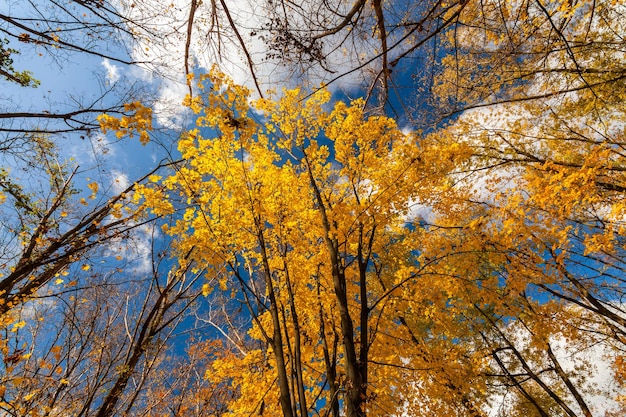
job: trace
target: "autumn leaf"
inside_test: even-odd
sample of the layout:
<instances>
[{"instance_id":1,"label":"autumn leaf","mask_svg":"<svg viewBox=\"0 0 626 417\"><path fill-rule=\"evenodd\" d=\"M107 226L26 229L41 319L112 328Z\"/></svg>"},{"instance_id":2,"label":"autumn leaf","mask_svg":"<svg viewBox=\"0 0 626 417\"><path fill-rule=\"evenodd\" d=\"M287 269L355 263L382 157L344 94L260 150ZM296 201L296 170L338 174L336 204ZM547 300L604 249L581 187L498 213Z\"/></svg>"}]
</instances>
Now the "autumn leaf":
<instances>
[{"instance_id":1,"label":"autumn leaf","mask_svg":"<svg viewBox=\"0 0 626 417\"><path fill-rule=\"evenodd\" d=\"M15 332L22 328L26 325L26 322L24 321L20 321L15 323L14 323L11 330L13 332Z\"/></svg>"}]
</instances>

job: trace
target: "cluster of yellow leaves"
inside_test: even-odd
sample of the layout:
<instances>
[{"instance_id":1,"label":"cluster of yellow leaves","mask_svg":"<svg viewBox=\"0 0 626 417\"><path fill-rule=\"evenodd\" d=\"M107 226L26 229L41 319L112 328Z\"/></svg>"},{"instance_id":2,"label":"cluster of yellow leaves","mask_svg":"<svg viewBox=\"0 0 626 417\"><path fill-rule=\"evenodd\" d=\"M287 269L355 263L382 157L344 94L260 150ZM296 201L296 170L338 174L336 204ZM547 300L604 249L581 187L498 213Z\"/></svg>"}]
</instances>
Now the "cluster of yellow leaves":
<instances>
[{"instance_id":1,"label":"cluster of yellow leaves","mask_svg":"<svg viewBox=\"0 0 626 417\"><path fill-rule=\"evenodd\" d=\"M118 140L127 135L132 137L138 133L141 143L144 145L149 142L149 132L152 128L152 109L143 105L139 102L132 102L124 105L124 111L131 114L125 115L120 118L106 114L98 116L101 130L105 133L110 131L115 133Z\"/></svg>"}]
</instances>

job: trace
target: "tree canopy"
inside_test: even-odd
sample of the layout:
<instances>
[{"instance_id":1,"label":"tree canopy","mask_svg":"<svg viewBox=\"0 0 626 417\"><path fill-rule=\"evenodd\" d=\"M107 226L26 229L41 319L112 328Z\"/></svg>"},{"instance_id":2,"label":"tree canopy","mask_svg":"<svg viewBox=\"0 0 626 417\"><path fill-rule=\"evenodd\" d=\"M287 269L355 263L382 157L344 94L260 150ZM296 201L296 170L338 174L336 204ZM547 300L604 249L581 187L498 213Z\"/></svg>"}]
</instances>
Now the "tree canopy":
<instances>
[{"instance_id":1,"label":"tree canopy","mask_svg":"<svg viewBox=\"0 0 626 417\"><path fill-rule=\"evenodd\" d=\"M79 99L45 111L21 108L17 97L0 102L0 332L0 408L6 416L352 416L618 416L626 412L626 339L625 276L624 45L626 6L619 1L503 0L405 3L357 0L353 3L266 1L248 9L238 2L97 1L35 2L1 11L0 82L29 91L38 84L40 68L25 68L20 56L36 50L64 64L69 57L92 57L143 73L107 84L91 103ZM75 140L151 150L139 173L109 181L110 161L95 151L87 169L66 151ZM179 108L166 106L154 80L185 94Z\"/></svg>"}]
</instances>

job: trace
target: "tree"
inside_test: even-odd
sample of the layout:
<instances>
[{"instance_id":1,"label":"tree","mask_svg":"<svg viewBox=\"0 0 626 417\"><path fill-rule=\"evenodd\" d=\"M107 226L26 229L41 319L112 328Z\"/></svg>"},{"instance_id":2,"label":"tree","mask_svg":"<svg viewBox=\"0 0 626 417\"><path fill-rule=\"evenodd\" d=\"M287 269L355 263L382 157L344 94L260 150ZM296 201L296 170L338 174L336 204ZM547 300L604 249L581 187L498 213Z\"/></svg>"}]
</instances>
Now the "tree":
<instances>
[{"instance_id":1,"label":"tree","mask_svg":"<svg viewBox=\"0 0 626 417\"><path fill-rule=\"evenodd\" d=\"M449 35L448 47L456 52L444 58L436 89L441 100L452 105L450 112L466 111L445 130L436 134L443 145L462 141L473 149L473 157L457 169L455 188L469 196L458 200L456 210L465 214L465 219L445 215L450 205L442 205L436 224L445 224L458 232L446 231L452 245L462 251L471 248L489 252L490 271L511 286L519 280L510 290L522 310L510 316L524 325L516 330L533 342L525 345L512 336L507 316L486 315L497 332L487 337L495 352L507 352L506 361L494 357L503 377L538 414L591 415L594 411L585 399L590 390L578 378L582 372L563 371L553 347L565 344L568 354L602 346L618 365L624 341L623 272L623 131L624 112L619 103L624 94L621 52L615 50L624 22L623 9L608 2L485 2L468 5L466 27ZM462 273L474 275L481 269L468 267ZM533 363L544 367L539 371L531 369Z\"/></svg>"},{"instance_id":2,"label":"tree","mask_svg":"<svg viewBox=\"0 0 626 417\"><path fill-rule=\"evenodd\" d=\"M122 260L119 250L131 243L133 234L154 220L141 217L130 197L137 184L123 185L120 193L104 190L94 181L86 183L88 194L75 188L78 166L60 156L55 144L44 135L33 135L30 144L34 152L15 155L12 171L4 168L0 171L0 212L3 219L0 235L2 239L0 313L3 337L0 341L0 352L3 362L3 376L0 382L1 407L9 415L52 415L71 410L78 415L93 411L93 407L103 407L102 415L110 415L122 395L131 375L135 375L141 359L148 357L143 373L149 374L153 355L163 350L165 337L152 353L146 355L146 349L179 318L194 281L184 270L174 271L165 279L156 265L152 286L142 287L151 280L140 280L134 288L127 279L117 281L120 270L105 271L101 268L113 259ZM121 135L132 135L140 127L140 138L146 138L151 125L150 110L135 103L126 107L129 115L119 119L107 114L100 118L103 128L119 127ZM128 300L133 293L145 296L146 304L130 307ZM113 391L109 396L97 401L103 391ZM132 333L135 319L135 337L126 341L126 336ZM129 370L118 375L119 368ZM101 267L94 271L96 263Z\"/></svg>"},{"instance_id":3,"label":"tree","mask_svg":"<svg viewBox=\"0 0 626 417\"><path fill-rule=\"evenodd\" d=\"M63 150L76 146L98 148L107 142L101 134L99 116L104 113L112 117L126 118L134 116L135 104L141 101L146 108L151 107L158 98L153 86L140 75L157 75L160 70L147 59L135 59L131 56L139 40L155 39L156 35L151 24L160 14L160 8L145 8L141 17L131 20L120 2L94 1L32 1L6 6L0 12L0 26L3 56L0 66L6 94L0 106L0 154L9 166L16 164L27 154L30 159L38 152L32 144L34 137L45 137ZM40 89L17 89L16 85L34 85L39 72L44 84ZM16 67L30 66L28 71L13 70L13 60ZM37 68L52 67L59 71L43 71ZM68 92L62 90L68 83L72 86ZM111 143L119 142L120 137L109 139ZM155 122L154 130L163 128ZM83 81L89 84L80 91ZM76 81L67 77L75 74Z\"/></svg>"},{"instance_id":4,"label":"tree","mask_svg":"<svg viewBox=\"0 0 626 417\"><path fill-rule=\"evenodd\" d=\"M14 69L12 55L20 52L12 48L5 48L5 44L9 42L6 38L4 42L0 42L0 73L5 79L5 80L14 82L22 86L32 86L36 87L40 82L34 79L29 71L23 71L19 72Z\"/></svg>"},{"instance_id":5,"label":"tree","mask_svg":"<svg viewBox=\"0 0 626 417\"><path fill-rule=\"evenodd\" d=\"M186 358L180 375L173 374L171 367L176 363L167 352L176 340L177 327L187 318L190 307L201 294L201 285L197 285L203 271L190 272L191 266L171 269L165 246L152 255L152 267L144 272L113 265L109 271L92 272L79 268L71 269L35 299L23 303L12 312L18 322L12 325L5 321L2 354L4 373L0 383L1 391L0 406L7 415L85 416L89 415L106 416L125 414L151 413L155 407L154 399L147 396L160 386L188 390L197 382L193 371L199 366Z\"/></svg>"},{"instance_id":6,"label":"tree","mask_svg":"<svg viewBox=\"0 0 626 417\"><path fill-rule=\"evenodd\" d=\"M437 149L448 168L423 159L425 150L417 147L413 137L402 135L392 120L384 117L365 118L360 101L347 106L340 103L328 114L322 108L329 94L320 92L304 102L299 91L286 91L280 101L262 100L254 105L270 119L261 125L248 115L247 92L215 71L206 77L210 91L189 100L190 107L198 114L198 126L218 129L219 136L205 139L197 128L185 134L178 145L186 164L161 180L159 188L141 187L145 205L158 214L171 212L180 204L184 217L164 229L177 240L178 255L188 254L220 279L220 289L233 292L246 309L251 321L249 335L258 348L245 351L243 358L216 360L208 374L211 381L229 380L239 396L229 407L233 416L260 413L307 416L321 407L336 416L342 406L346 415L389 414L401 410L404 404L388 387L389 381L413 380L428 385L433 398L459 398L460 409L449 403L441 406L457 413L474 412L481 397L479 375L461 367L453 370L443 366L445 357L467 358L467 366L478 360L465 345L450 340L447 335L427 336L431 330L425 312L429 303L422 295L422 275L429 264L418 261L423 229L405 227L411 202L436 198L444 172L465 156L458 146ZM461 317L448 316L447 326L462 325Z\"/></svg>"},{"instance_id":7,"label":"tree","mask_svg":"<svg viewBox=\"0 0 626 417\"><path fill-rule=\"evenodd\" d=\"M151 417L178 416L184 415L198 417L222 415L228 412L227 407L235 394L226 380L210 381L205 375L214 360L233 353L219 340L203 341L191 339L184 355L175 359L167 358L167 365L154 375L154 382L146 386L147 390L145 397L147 405L142 408L138 408L136 412L144 414Z\"/></svg>"},{"instance_id":8,"label":"tree","mask_svg":"<svg viewBox=\"0 0 626 417\"><path fill-rule=\"evenodd\" d=\"M98 161L96 170L82 167L75 161L67 160L65 140L71 135L79 135L82 140L102 140L107 132L114 130L113 141L136 135L143 144L147 144L152 126L152 110L137 101L139 91L126 83L120 97L118 85L111 81L91 103L87 97L71 98L63 106L34 111L19 107L21 103L8 101L0 116L1 139L0 202L2 252L0 266L0 313L3 337L0 341L0 352L3 362L3 376L0 382L0 405L6 415L91 415L108 416L140 409L147 412L145 394L165 363L164 352L171 345L174 331L202 290L196 283L202 272L190 273L187 267L170 271L166 247L153 255L152 275L137 271L122 262L138 239L146 239L145 228L156 219L144 217L133 202L132 195L138 183L148 180L162 165L131 184L102 182L87 178L106 168ZM11 59L19 52L49 52L61 67L72 53L85 54L127 65L139 64L123 54L124 39L131 35L140 36L140 28L104 2L54 2L30 2L0 15L0 30L12 41L0 69L13 72ZM113 262L116 266L105 270Z\"/></svg>"},{"instance_id":9,"label":"tree","mask_svg":"<svg viewBox=\"0 0 626 417\"><path fill-rule=\"evenodd\" d=\"M31 70L19 72L13 70L13 56L20 54L30 54L51 59L62 69L73 54L92 56L125 65L135 65L139 63L129 59L127 45L132 36L145 36L146 27L139 21L131 22L107 2L74 1L70 5L55 0L43 2L35 1L7 8L0 13L0 30L3 34L0 67L4 80L24 86L35 86L39 84ZM93 103L83 103L74 98L67 105L72 108L59 110L53 107L34 111L10 100L1 110L2 123L1 130L4 134L53 133L66 133L79 130L83 136L87 130L97 130L97 126L82 117L91 115L95 116L110 109L121 111L122 107L119 102L112 105L103 101L108 92L103 92L102 96L95 99ZM25 121L35 122L35 126L23 125ZM54 86L44 86L51 91ZM139 99L132 96L130 101ZM64 122L56 125L57 121Z\"/></svg>"},{"instance_id":10,"label":"tree","mask_svg":"<svg viewBox=\"0 0 626 417\"><path fill-rule=\"evenodd\" d=\"M435 39L442 33L456 27L467 3L463 1L444 2L434 1L406 4L391 2L357 0L348 4L321 2L312 2L305 5L295 5L287 1L267 2L267 16L260 29L254 33L263 40L269 49L268 57L315 72L321 72L320 77L327 84L349 77L353 73L364 74L359 77L368 81L362 87L368 89L368 97L381 106L392 103L391 97L402 105L406 105L406 98L399 89L400 77L413 74L420 65L425 65L424 58L430 48L436 49ZM378 97L371 97L378 90Z\"/></svg>"},{"instance_id":11,"label":"tree","mask_svg":"<svg viewBox=\"0 0 626 417\"><path fill-rule=\"evenodd\" d=\"M533 105L547 99L555 102L580 100L587 103L586 111L596 120L600 119L604 103L609 104L619 95L612 94L614 87L622 88L624 75L621 67L622 53L616 46L621 42L620 34L624 24L621 6L615 7L612 1L586 2L550 1L523 1L519 2L469 2L460 17L458 30L447 32L442 48L454 52L444 56L435 82L436 96L452 105L450 111L460 111L467 108L484 107L500 103L529 102Z\"/></svg>"},{"instance_id":12,"label":"tree","mask_svg":"<svg viewBox=\"0 0 626 417\"><path fill-rule=\"evenodd\" d=\"M23 160L12 158L14 169L35 177L26 187L19 183L19 176L5 168L0 171L0 193L2 215L5 219L0 235L4 241L2 257L0 288L1 297L0 314L4 315L33 295L44 286L64 272L73 263L80 262L90 249L121 236L141 224L129 196L136 184L130 185L120 193L95 204L100 186L95 181L87 184L91 195L79 196L79 192L73 185L78 168L60 161L55 144L44 135L31 136L31 145L35 155L26 154L22 156ZM135 110L134 114L117 119L109 115L101 116L102 129L119 128L118 135L132 135L136 129L141 130L140 137L144 141L151 126L151 111L138 104L126 105L128 111Z\"/></svg>"}]
</instances>

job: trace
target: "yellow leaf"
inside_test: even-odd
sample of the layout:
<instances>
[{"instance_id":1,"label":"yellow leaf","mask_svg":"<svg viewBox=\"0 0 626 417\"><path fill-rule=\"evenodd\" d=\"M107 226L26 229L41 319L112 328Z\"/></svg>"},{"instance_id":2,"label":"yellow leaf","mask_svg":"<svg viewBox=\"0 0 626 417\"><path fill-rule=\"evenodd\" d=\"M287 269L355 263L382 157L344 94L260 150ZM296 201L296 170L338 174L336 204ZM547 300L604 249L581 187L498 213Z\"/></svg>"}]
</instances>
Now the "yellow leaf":
<instances>
[{"instance_id":1,"label":"yellow leaf","mask_svg":"<svg viewBox=\"0 0 626 417\"><path fill-rule=\"evenodd\" d=\"M91 190L92 194L89 198L91 199L95 199L95 195L97 194L99 187L97 183L96 182L92 182L87 185L90 190Z\"/></svg>"},{"instance_id":2,"label":"yellow leaf","mask_svg":"<svg viewBox=\"0 0 626 417\"><path fill-rule=\"evenodd\" d=\"M90 270L91 267L89 266L91 265L85 264L84 265L83 264L81 268L83 271L87 271Z\"/></svg>"},{"instance_id":3,"label":"yellow leaf","mask_svg":"<svg viewBox=\"0 0 626 417\"><path fill-rule=\"evenodd\" d=\"M211 287L208 283L204 283L202 287L202 295L206 297L207 296L212 292L212 288Z\"/></svg>"},{"instance_id":4,"label":"yellow leaf","mask_svg":"<svg viewBox=\"0 0 626 417\"><path fill-rule=\"evenodd\" d=\"M26 324L26 322L25 321L21 321L14 324L11 331L14 332L15 332L19 329L24 327Z\"/></svg>"}]
</instances>

